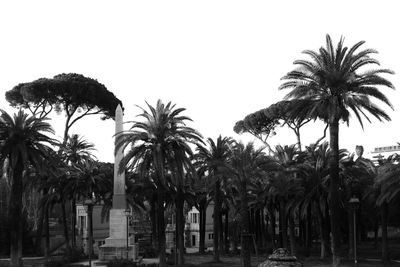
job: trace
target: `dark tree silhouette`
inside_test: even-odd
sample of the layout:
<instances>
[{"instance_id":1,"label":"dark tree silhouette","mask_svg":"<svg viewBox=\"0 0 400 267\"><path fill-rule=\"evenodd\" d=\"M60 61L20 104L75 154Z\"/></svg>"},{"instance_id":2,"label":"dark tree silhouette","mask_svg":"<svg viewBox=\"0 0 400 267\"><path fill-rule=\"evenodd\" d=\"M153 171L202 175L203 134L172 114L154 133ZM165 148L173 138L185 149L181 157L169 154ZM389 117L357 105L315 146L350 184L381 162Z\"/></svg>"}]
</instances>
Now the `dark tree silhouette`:
<instances>
[{"instance_id":1,"label":"dark tree silhouette","mask_svg":"<svg viewBox=\"0 0 400 267\"><path fill-rule=\"evenodd\" d=\"M340 212L339 189L339 121L349 122L350 109L363 127L362 117L369 121L368 113L381 121L391 119L374 101L378 100L392 108L391 103L377 87L385 87L394 88L393 84L380 74L394 74L390 69L364 69L371 65L379 65L378 61L369 56L377 51L370 49L356 51L365 41L359 42L349 49L343 46L344 38L340 39L335 49L328 34L326 38L326 47L321 47L318 52L307 50L303 52L312 58L309 60L297 60L293 63L298 67L282 78L285 82L281 85L279 89L291 89L291 92L286 95L285 99L303 100L291 111L294 117L298 116L308 118L321 118L329 127L331 155L329 160L330 174L330 199L329 203L331 220L333 266L340 266L340 232L339 223L337 219Z\"/></svg>"},{"instance_id":2,"label":"dark tree silhouette","mask_svg":"<svg viewBox=\"0 0 400 267\"><path fill-rule=\"evenodd\" d=\"M27 83L22 83L17 85L13 89L6 92L6 99L12 106L27 109L35 116L41 118L46 117L53 109L57 112L65 112L66 118L64 133L63 138L63 144L67 141L69 130L77 121L86 116L98 114L103 115L102 119L114 118L115 114L115 110L118 104L123 104L120 100L102 84L94 79L86 77L80 74L71 73L67 74L59 74L50 79L48 78L43 78Z\"/></svg>"}]
</instances>

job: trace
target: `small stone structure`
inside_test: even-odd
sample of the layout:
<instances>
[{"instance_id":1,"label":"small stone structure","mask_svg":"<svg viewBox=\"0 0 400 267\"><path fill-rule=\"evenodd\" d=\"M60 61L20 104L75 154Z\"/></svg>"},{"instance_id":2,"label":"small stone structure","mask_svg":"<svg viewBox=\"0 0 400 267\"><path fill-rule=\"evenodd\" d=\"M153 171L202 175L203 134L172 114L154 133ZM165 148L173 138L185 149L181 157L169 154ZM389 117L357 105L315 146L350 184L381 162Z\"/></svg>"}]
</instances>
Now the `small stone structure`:
<instances>
[{"instance_id":1,"label":"small stone structure","mask_svg":"<svg viewBox=\"0 0 400 267\"><path fill-rule=\"evenodd\" d=\"M278 248L269 256L267 260L259 264L258 267L303 267L302 263L299 262L295 256L290 255L289 251L287 249L283 248Z\"/></svg>"}]
</instances>

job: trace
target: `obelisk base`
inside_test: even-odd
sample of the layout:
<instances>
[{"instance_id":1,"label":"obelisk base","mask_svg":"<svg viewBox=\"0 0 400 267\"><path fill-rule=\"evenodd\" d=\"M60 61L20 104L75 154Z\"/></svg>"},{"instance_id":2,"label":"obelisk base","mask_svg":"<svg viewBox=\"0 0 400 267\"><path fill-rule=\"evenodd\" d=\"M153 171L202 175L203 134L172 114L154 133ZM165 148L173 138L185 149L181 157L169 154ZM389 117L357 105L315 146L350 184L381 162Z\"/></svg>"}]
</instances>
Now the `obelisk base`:
<instances>
[{"instance_id":1,"label":"obelisk base","mask_svg":"<svg viewBox=\"0 0 400 267\"><path fill-rule=\"evenodd\" d=\"M128 245L128 251L126 245L122 247L120 247L104 245L100 247L99 260L102 261L109 261L117 259L126 259L135 261L139 261L138 252L138 244L137 243L133 244Z\"/></svg>"},{"instance_id":2,"label":"obelisk base","mask_svg":"<svg viewBox=\"0 0 400 267\"><path fill-rule=\"evenodd\" d=\"M136 260L138 257L138 244L134 244L134 238L129 238L128 247L127 246L127 218L125 215L125 209L110 209L110 218L109 222L110 226L110 237L105 239L105 244L100 247L99 255L99 259L106 261L116 259L126 259L128 253L128 259Z\"/></svg>"}]
</instances>

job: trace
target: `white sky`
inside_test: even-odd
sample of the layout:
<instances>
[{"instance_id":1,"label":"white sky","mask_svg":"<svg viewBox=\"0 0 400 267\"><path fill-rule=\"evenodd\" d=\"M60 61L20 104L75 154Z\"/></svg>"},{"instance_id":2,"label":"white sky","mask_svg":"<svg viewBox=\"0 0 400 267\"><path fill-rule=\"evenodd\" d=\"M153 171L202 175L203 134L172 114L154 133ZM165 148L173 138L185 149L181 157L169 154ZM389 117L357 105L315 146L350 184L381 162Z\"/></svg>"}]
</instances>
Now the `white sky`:
<instances>
[{"instance_id":1,"label":"white sky","mask_svg":"<svg viewBox=\"0 0 400 267\"><path fill-rule=\"evenodd\" d=\"M145 100L154 105L159 98L165 102L170 101L188 109L185 113L195 121L190 125L207 137L215 138L220 134L248 141L253 139L247 134L238 137L233 131L234 123L248 114L281 100L286 92L279 92L280 78L294 67L293 61L303 57L301 51L308 49L316 50L325 43L325 36L328 32L336 43L342 34L348 47L361 40L367 41L363 47L377 49L379 53L376 57L384 68L390 68L397 73L389 78L398 89L400 68L399 54L400 40L397 34L400 23L396 1L338 1L100 1L10 1L0 2L0 108L12 112L3 94L19 83L32 81L42 77L52 78L55 74L74 72L99 80L124 103L126 120L133 120L139 112L135 105L145 106ZM384 89L397 110L390 112L392 122L367 124L364 131L354 119L350 125L341 127L340 146L353 152L355 145L364 145L367 152L376 146L396 144L400 139L398 131L400 102L398 92ZM98 118L90 118L80 122L72 128L71 133L80 133L97 146L99 160L113 161L113 121L102 121ZM302 132L302 144L308 144L322 135L323 125L311 123ZM295 144L295 136L286 129L278 129L276 136L271 139L272 144ZM52 121L58 136L62 136L64 117L58 116Z\"/></svg>"}]
</instances>

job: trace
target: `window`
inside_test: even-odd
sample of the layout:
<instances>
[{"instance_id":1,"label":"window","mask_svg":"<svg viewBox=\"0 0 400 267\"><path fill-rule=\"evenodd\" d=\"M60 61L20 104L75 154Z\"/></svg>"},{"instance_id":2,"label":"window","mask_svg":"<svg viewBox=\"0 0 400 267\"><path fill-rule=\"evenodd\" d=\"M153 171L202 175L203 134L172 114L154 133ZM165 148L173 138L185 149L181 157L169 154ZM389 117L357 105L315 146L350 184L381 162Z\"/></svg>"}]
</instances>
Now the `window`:
<instances>
[{"instance_id":1,"label":"window","mask_svg":"<svg viewBox=\"0 0 400 267\"><path fill-rule=\"evenodd\" d=\"M211 240L213 239L213 233L209 233L208 235L208 239Z\"/></svg>"},{"instance_id":2,"label":"window","mask_svg":"<svg viewBox=\"0 0 400 267\"><path fill-rule=\"evenodd\" d=\"M199 213L190 213L190 223L197 223L195 224L199 223Z\"/></svg>"}]
</instances>

